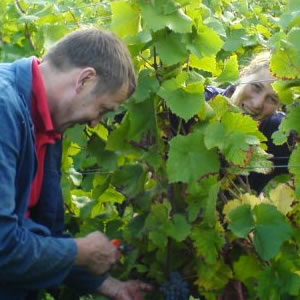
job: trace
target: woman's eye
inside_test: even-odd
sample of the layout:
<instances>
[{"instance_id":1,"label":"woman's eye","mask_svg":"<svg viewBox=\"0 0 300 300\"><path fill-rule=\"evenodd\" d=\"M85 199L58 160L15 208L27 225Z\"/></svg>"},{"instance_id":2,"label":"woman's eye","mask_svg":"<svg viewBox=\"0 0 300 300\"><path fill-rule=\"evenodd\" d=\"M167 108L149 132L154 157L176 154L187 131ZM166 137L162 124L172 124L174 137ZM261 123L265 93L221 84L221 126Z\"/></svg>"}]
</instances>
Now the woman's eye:
<instances>
[{"instance_id":1,"label":"woman's eye","mask_svg":"<svg viewBox=\"0 0 300 300\"><path fill-rule=\"evenodd\" d=\"M252 87L254 91L259 92L262 90L262 86L256 83L252 83Z\"/></svg>"},{"instance_id":2,"label":"woman's eye","mask_svg":"<svg viewBox=\"0 0 300 300\"><path fill-rule=\"evenodd\" d=\"M279 101L277 98L278 97L271 96L270 95L267 99L268 102L275 105L278 105Z\"/></svg>"}]
</instances>

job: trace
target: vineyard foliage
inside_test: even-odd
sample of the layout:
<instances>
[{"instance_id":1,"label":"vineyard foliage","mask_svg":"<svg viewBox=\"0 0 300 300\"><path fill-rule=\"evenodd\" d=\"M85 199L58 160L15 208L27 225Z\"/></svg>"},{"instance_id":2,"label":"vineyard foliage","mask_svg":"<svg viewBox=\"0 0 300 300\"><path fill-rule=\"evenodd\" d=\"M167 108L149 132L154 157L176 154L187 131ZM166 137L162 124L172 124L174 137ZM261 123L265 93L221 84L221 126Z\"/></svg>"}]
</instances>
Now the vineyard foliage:
<instances>
[{"instance_id":1,"label":"vineyard foliage","mask_svg":"<svg viewBox=\"0 0 300 300\"><path fill-rule=\"evenodd\" d=\"M12 61L21 57L34 55L41 57L52 44L67 33L82 27L92 25L112 30L126 42L131 52L138 75L138 87L132 97L114 113L109 113L95 129L79 125L66 132L64 142L62 185L65 199L67 229L78 237L95 230L102 230L111 238L119 238L134 247L132 251L122 258L121 265L113 274L122 279L139 278L160 286L168 277L171 272L178 271L188 283L194 299L217 299L237 289L249 299L300 299L300 201L300 148L295 144L289 162L290 175L273 180L260 196L250 189L246 179L250 172L266 173L272 171L273 165L266 151L266 138L258 129L258 122L245 115L225 97L219 96L206 103L204 90L207 85L222 87L238 83L240 70L256 53L268 49L272 51L271 70L277 79L272 85L279 95L287 115L273 138L276 144L285 143L292 131L296 138L300 131L300 109L298 105L300 90L300 0L118 0L114 1L88 0L0 0L0 61ZM148 299L164 299L159 289L155 289Z\"/></svg>"}]
</instances>

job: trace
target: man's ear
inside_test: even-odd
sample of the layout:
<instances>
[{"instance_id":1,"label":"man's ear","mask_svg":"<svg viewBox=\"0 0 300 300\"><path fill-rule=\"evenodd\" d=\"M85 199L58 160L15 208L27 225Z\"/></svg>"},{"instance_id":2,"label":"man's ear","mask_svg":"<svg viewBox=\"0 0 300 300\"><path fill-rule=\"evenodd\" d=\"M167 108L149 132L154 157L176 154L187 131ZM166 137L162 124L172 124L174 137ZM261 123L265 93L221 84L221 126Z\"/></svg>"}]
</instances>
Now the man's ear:
<instances>
[{"instance_id":1,"label":"man's ear","mask_svg":"<svg viewBox=\"0 0 300 300\"><path fill-rule=\"evenodd\" d=\"M79 93L81 93L80 92L86 84L93 84L93 83L96 78L97 74L95 69L91 67L88 67L81 69L80 72L79 71L76 82L76 92Z\"/></svg>"}]
</instances>

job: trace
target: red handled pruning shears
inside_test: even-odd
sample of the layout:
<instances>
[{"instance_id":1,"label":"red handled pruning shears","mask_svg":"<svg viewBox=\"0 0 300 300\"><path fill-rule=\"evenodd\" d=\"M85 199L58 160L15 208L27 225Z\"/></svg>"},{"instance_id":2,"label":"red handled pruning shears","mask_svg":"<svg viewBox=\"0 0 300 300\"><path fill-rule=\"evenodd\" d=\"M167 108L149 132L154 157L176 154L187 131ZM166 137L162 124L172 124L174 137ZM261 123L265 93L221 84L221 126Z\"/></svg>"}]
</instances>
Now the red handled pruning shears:
<instances>
[{"instance_id":1,"label":"red handled pruning shears","mask_svg":"<svg viewBox=\"0 0 300 300\"><path fill-rule=\"evenodd\" d=\"M122 242L122 240L118 239L112 239L111 242L122 254L126 254L133 250L133 247Z\"/></svg>"}]
</instances>

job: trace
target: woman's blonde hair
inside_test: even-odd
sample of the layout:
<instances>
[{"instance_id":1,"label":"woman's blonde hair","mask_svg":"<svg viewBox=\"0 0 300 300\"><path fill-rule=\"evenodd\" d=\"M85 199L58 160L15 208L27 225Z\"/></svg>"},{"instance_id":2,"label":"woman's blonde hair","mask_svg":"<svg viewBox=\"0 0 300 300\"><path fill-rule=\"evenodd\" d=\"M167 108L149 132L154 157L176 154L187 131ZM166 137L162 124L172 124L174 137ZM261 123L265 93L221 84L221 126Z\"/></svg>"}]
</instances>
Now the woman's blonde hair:
<instances>
[{"instance_id":1,"label":"woman's blonde hair","mask_svg":"<svg viewBox=\"0 0 300 300\"><path fill-rule=\"evenodd\" d=\"M232 102L236 104L236 105L240 105L241 97L241 95L245 86L244 83L247 81L246 78L261 71L262 69L266 69L269 71L270 60L271 58L271 53L268 51L263 51L255 56L250 62L250 63L241 70L240 82L244 84L238 85L237 86L234 92L231 97ZM270 71L270 75L271 77L271 73Z\"/></svg>"},{"instance_id":2,"label":"woman's blonde hair","mask_svg":"<svg viewBox=\"0 0 300 300\"><path fill-rule=\"evenodd\" d=\"M266 69L265 68L269 69L271 55L270 51L263 51L255 56L250 62L249 64L242 69L241 74L241 78L254 74L258 72L262 69Z\"/></svg>"}]
</instances>

